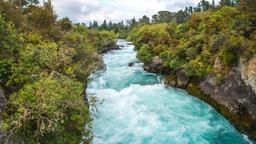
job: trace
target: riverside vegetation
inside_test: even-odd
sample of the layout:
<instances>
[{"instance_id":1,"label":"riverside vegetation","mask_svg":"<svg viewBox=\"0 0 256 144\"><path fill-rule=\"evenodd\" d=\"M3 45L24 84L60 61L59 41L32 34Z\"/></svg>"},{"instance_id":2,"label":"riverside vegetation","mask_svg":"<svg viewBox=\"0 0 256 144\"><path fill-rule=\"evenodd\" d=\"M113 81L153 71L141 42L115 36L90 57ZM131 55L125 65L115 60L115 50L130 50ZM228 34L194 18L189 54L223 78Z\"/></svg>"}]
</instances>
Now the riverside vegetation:
<instances>
[{"instance_id":1,"label":"riverside vegetation","mask_svg":"<svg viewBox=\"0 0 256 144\"><path fill-rule=\"evenodd\" d=\"M256 0L222 0L218 6L214 1L210 4L207 0L201 0L197 7L188 7L177 12L161 11L152 16L152 22L146 15L137 21L135 18L128 20L126 26L123 21L116 24L104 21L101 26L95 20L88 28L83 24L74 24L67 18L57 20L57 16L54 12L51 1L46 2L41 6L37 0L0 0L0 110L0 142L37 143L57 144L68 143L91 143L93 137L91 127L92 120L89 110L89 105L85 96L85 83L92 72L102 67L103 63L100 54L116 47L115 41L117 32L120 39L128 37L135 44L138 58L145 63L145 69L165 74L166 83L172 86L186 88L189 92L211 104L237 127L252 138L256 139L255 102L255 96L248 102L250 106L238 104L238 112L232 112L233 108L221 103L222 99L218 101L202 87L202 82L209 80L212 88L227 88L227 83L231 80L243 85L243 87L237 87L244 95L251 94L251 88L242 81L234 81L240 78L242 74L237 77L233 75L235 69L240 69L240 66L251 61L254 57L256 50ZM237 92L225 92L227 98L231 97Z\"/></svg>"},{"instance_id":2,"label":"riverside vegetation","mask_svg":"<svg viewBox=\"0 0 256 144\"><path fill-rule=\"evenodd\" d=\"M214 0L212 4L207 1L203 0L194 8L190 7L176 13L172 13L167 11L165 13L161 12L153 16L153 21L145 23L137 23L137 25L130 33L128 39L134 42L138 52L137 57L145 63L145 69L151 71L164 73L166 77L165 80L168 85L185 88L191 93L206 101L211 104L243 132L256 139L255 102L255 90L253 95L251 92L255 85L248 85L244 86L244 82L241 80L241 66L249 62L254 58L256 51L256 0L221 0L219 5L215 5ZM242 91L237 95L244 95L244 102L239 101L235 95L238 90ZM204 86L206 80L211 88L207 93ZM218 89L223 88L218 92L224 95L213 96ZM225 98L234 100L234 103L228 103L231 101L224 101ZM227 87L228 81L237 80ZM230 87L234 87L238 85L234 91L229 91ZM239 73L238 77L234 77L234 73ZM245 103L251 103L246 105Z\"/></svg>"},{"instance_id":3,"label":"riverside vegetation","mask_svg":"<svg viewBox=\"0 0 256 144\"><path fill-rule=\"evenodd\" d=\"M55 144L90 143L92 138L91 125L91 118L88 104L84 99L85 82L90 74L102 65L100 53L106 51L102 48L111 47L115 47L116 34L112 32L89 29L83 24L74 24L67 18L57 20L57 16L54 12L51 1L45 2L41 6L37 0L9 0L11 1L0 0L0 71L1 109L0 116L1 134L0 143L9 141L9 142L30 144L39 143Z\"/></svg>"}]
</instances>

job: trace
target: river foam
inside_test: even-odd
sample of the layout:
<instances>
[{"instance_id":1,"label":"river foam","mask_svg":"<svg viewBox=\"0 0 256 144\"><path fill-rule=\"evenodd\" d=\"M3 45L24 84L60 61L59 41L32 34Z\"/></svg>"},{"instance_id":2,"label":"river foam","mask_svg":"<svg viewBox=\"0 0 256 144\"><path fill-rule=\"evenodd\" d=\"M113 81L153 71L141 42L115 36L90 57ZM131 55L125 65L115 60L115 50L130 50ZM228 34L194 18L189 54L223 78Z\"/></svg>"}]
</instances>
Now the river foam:
<instances>
[{"instance_id":1,"label":"river foam","mask_svg":"<svg viewBox=\"0 0 256 144\"><path fill-rule=\"evenodd\" d=\"M125 46L120 50L116 50L109 53L104 56L104 61L108 70L99 75L92 75L92 81L89 83L87 91L89 95L95 95L99 100L98 111L92 111L94 116L94 123L93 128L95 136L93 143L96 144L245 144L249 142L223 117L215 111L212 107L198 99L188 94L183 90L173 88L169 88L161 84L160 77L154 74L145 72L139 63L132 67L128 67L128 63L133 62L139 62L136 58L136 54L133 50L134 46L127 45L126 41L119 41L117 44Z\"/></svg>"}]
</instances>

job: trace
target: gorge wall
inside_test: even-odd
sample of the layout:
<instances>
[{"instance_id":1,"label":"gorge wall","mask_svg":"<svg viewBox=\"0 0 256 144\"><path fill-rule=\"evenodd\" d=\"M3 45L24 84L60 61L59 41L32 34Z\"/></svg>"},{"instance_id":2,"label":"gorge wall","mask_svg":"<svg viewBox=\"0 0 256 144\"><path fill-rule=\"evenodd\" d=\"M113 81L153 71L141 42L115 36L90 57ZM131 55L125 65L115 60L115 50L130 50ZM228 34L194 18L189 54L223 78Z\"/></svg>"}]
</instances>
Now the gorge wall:
<instances>
[{"instance_id":1,"label":"gorge wall","mask_svg":"<svg viewBox=\"0 0 256 144\"><path fill-rule=\"evenodd\" d=\"M231 70L222 78L221 83L214 82L215 74L209 74L202 78L191 77L187 77L182 71L173 71L163 66L161 60L156 56L152 62L144 65L144 69L151 72L158 73L165 75L165 83L166 85L185 89L191 94L210 104L211 105L224 116L232 122L241 132L246 134L255 139L256 137L256 79L256 58L254 58L249 61L245 63L240 64L240 66ZM217 62L215 67L217 70Z\"/></svg>"}]
</instances>

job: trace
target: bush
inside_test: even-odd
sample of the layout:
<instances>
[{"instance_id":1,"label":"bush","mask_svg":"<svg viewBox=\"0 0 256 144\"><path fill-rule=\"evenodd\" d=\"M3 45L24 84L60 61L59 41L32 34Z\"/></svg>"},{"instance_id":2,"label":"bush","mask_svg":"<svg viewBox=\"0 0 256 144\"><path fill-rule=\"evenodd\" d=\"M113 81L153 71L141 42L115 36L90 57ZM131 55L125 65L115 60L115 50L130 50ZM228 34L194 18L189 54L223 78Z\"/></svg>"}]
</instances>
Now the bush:
<instances>
[{"instance_id":1,"label":"bush","mask_svg":"<svg viewBox=\"0 0 256 144\"><path fill-rule=\"evenodd\" d=\"M144 44L140 49L137 54L138 59L146 63L150 63L152 61L153 57L153 53L152 49L149 45L145 44Z\"/></svg>"},{"instance_id":2,"label":"bush","mask_svg":"<svg viewBox=\"0 0 256 144\"><path fill-rule=\"evenodd\" d=\"M83 84L81 83L62 76L55 76L54 77L54 73L47 78L42 79L34 83L25 85L21 90L11 96L8 105L3 113L3 123L2 127L11 134L12 138L17 141L21 140L28 144L39 143L47 143L51 144L58 143L71 143L76 144L81 142L81 136L91 137L88 134L89 129L84 129L84 124L90 125L91 120L88 108L84 102L81 93L83 90Z\"/></svg>"},{"instance_id":3,"label":"bush","mask_svg":"<svg viewBox=\"0 0 256 144\"><path fill-rule=\"evenodd\" d=\"M106 46L112 46L115 42L116 36L113 32L93 30L88 30L84 24L77 24L73 25L69 19L65 18L57 22L56 17L51 2L45 2L44 6L38 5L31 5L20 8L8 1L0 1L0 13L5 14L3 18L0 14L0 83L7 95L7 104L4 110L0 112L0 129L4 131L6 140L13 140L17 143L24 143L32 144L36 143L51 144L65 144L90 143L92 138L92 131L90 130L91 120L89 109L89 104L84 102L82 94L84 93L84 84L87 80L88 76L95 71L101 60L97 50L101 49ZM11 23L13 22L16 27Z\"/></svg>"},{"instance_id":4,"label":"bush","mask_svg":"<svg viewBox=\"0 0 256 144\"><path fill-rule=\"evenodd\" d=\"M220 85L224 82L225 78L222 74L216 74L210 81L211 84L216 85Z\"/></svg>"},{"instance_id":5,"label":"bush","mask_svg":"<svg viewBox=\"0 0 256 144\"><path fill-rule=\"evenodd\" d=\"M230 67L235 66L237 65L238 61L238 57L236 53L235 52L228 49L224 49L220 54L220 59L222 60L223 64Z\"/></svg>"},{"instance_id":6,"label":"bush","mask_svg":"<svg viewBox=\"0 0 256 144\"><path fill-rule=\"evenodd\" d=\"M9 60L1 60L0 63L0 85L2 86L6 86L6 84L9 80L12 74L12 69L13 61Z\"/></svg>"}]
</instances>

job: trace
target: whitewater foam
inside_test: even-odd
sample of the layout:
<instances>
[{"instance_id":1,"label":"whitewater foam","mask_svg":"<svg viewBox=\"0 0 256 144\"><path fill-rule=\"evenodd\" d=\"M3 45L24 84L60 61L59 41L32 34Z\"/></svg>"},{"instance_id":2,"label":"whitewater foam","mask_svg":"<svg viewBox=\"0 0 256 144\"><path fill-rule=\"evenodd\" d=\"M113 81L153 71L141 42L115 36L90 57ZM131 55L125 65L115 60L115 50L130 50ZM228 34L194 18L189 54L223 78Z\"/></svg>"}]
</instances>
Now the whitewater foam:
<instances>
[{"instance_id":1,"label":"whitewater foam","mask_svg":"<svg viewBox=\"0 0 256 144\"><path fill-rule=\"evenodd\" d=\"M100 75L92 76L92 80L88 85L87 93L96 95L99 100L104 102L98 105L98 112L92 111L94 116L94 121L93 128L95 135L93 142L95 144L209 144L239 144L248 143L247 138L242 135L223 117L219 114L209 105L194 97L189 95L186 91L167 87L161 83L160 76L150 73L144 71L141 64L137 64L133 67L128 66L129 63L138 61L136 58L136 54L133 50L135 46L127 45L125 41L119 41L118 43L124 46L121 50L113 51L104 56L104 61L107 67L106 71Z\"/></svg>"}]
</instances>

